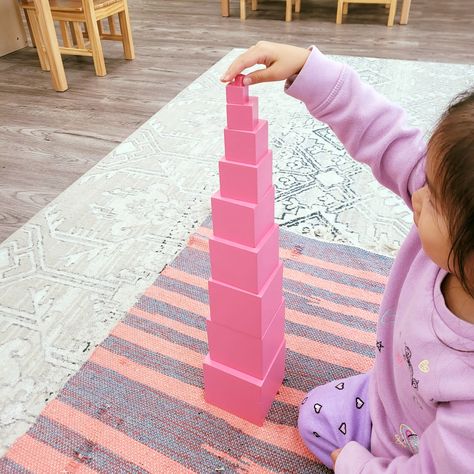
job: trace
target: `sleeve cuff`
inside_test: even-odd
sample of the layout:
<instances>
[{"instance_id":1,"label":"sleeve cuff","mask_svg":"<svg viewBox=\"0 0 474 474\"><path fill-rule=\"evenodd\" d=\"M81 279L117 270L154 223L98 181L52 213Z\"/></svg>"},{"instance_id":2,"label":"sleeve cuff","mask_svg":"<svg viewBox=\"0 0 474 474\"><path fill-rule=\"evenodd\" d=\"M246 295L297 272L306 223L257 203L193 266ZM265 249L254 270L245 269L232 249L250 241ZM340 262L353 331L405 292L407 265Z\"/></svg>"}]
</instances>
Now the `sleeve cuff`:
<instances>
[{"instance_id":1,"label":"sleeve cuff","mask_svg":"<svg viewBox=\"0 0 474 474\"><path fill-rule=\"evenodd\" d=\"M311 46L311 53L299 74L288 79L285 84L285 92L289 95L299 100L303 101L311 112L317 109L337 92L344 71L346 67L344 64L331 60L322 53L315 46Z\"/></svg>"},{"instance_id":2,"label":"sleeve cuff","mask_svg":"<svg viewBox=\"0 0 474 474\"><path fill-rule=\"evenodd\" d=\"M343 447L336 461L336 465L335 474L360 474L365 465L374 457L370 452L357 442L351 441Z\"/></svg>"}]
</instances>

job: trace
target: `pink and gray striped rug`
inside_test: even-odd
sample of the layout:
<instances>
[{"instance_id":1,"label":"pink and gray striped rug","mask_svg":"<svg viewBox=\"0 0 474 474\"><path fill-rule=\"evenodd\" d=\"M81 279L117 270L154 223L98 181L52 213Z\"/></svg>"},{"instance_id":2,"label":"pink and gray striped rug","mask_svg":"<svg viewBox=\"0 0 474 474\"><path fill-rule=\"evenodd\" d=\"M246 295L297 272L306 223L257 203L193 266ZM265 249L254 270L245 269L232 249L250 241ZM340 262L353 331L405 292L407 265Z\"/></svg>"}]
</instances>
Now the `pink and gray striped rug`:
<instances>
[{"instance_id":1,"label":"pink and gray striped rug","mask_svg":"<svg viewBox=\"0 0 474 474\"><path fill-rule=\"evenodd\" d=\"M282 230L280 255L284 263L284 290L286 301L286 377L263 427L257 427L206 403L203 398L202 361L207 351L205 319L208 314L207 281L209 277L208 238L211 233L209 219L190 239L188 245L164 271L101 345L95 350L90 359L45 408L30 431L18 440L0 461L0 473L137 473L225 472L248 473L279 472L291 473L328 472L306 449L299 438L296 425L299 404L305 393L316 385L369 370L373 363L377 313L392 260L357 248L317 241Z\"/></svg>"}]
</instances>

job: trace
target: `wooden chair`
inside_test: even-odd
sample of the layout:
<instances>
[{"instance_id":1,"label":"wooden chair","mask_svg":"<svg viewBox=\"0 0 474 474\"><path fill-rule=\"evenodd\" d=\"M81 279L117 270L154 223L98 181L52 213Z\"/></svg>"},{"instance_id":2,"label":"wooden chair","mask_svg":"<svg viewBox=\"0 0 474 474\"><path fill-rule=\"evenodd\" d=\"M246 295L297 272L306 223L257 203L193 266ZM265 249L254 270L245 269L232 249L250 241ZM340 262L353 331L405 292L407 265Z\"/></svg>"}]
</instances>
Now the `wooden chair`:
<instances>
[{"instance_id":1,"label":"wooden chair","mask_svg":"<svg viewBox=\"0 0 474 474\"><path fill-rule=\"evenodd\" d=\"M286 0L286 10L285 21L292 21L292 16L293 4L295 7L295 12L300 14L301 8L301 0ZM229 0L221 0L221 14L226 17L229 16ZM240 0L240 20L246 20L246 0ZM258 0L251 0L251 7L252 11L256 11L258 7Z\"/></svg>"},{"instance_id":2,"label":"wooden chair","mask_svg":"<svg viewBox=\"0 0 474 474\"><path fill-rule=\"evenodd\" d=\"M53 20L59 22L63 45L59 48L61 54L85 56L92 56L97 76L106 76L106 71L104 57L101 43L101 39L107 40L122 41L125 58L131 60L135 57L128 10L127 0L50 0L51 11ZM33 0L20 0L20 6L25 12L33 44L36 44L38 55L42 69L48 70L48 60L40 33L37 13ZM114 15L118 15L120 33L117 32L114 20ZM107 20L107 24L103 25L102 20ZM108 31L103 27L107 26Z\"/></svg>"},{"instance_id":3,"label":"wooden chair","mask_svg":"<svg viewBox=\"0 0 474 474\"><path fill-rule=\"evenodd\" d=\"M387 26L392 27L394 23L395 13L396 15L397 0L338 0L336 23L341 25L343 14L348 14L348 8L350 3L356 3L379 4L383 4L389 8L389 14L388 19Z\"/></svg>"}]
</instances>

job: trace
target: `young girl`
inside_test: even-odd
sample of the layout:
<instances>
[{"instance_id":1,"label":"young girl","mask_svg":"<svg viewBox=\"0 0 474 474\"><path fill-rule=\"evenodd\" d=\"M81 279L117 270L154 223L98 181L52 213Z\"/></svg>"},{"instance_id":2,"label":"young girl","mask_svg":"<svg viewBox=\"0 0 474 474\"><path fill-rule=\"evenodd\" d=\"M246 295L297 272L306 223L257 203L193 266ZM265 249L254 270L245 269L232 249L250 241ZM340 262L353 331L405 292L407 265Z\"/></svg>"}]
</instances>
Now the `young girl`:
<instances>
[{"instance_id":1,"label":"young girl","mask_svg":"<svg viewBox=\"0 0 474 474\"><path fill-rule=\"evenodd\" d=\"M443 115L426 147L419 130L408 127L403 111L362 82L352 69L329 59L314 47L310 50L260 41L234 61L222 78L226 83L246 68L260 63L268 67L250 74L244 79L247 84L286 79L286 93L303 101L312 115L332 128L353 158L370 166L375 177L384 185L399 195L413 211L414 223L394 262L381 306L376 341L375 368L369 373L337 381L313 389L302 402L298 424L301 435L311 451L338 474L351 473L466 474L474 471L474 92L463 94Z\"/></svg>"}]
</instances>

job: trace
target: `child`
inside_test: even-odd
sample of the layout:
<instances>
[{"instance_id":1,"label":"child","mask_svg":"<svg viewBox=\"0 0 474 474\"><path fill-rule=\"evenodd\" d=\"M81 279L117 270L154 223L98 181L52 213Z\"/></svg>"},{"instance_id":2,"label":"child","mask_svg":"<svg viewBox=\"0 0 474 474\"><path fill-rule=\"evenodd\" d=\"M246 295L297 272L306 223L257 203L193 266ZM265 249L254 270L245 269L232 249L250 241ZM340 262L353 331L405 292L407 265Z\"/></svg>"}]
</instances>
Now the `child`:
<instances>
[{"instance_id":1,"label":"child","mask_svg":"<svg viewBox=\"0 0 474 474\"><path fill-rule=\"evenodd\" d=\"M338 474L351 473L466 474L474 471L474 92L465 94L445 112L426 147L421 132L406 125L403 111L362 82L351 68L328 59L315 47L310 50L261 41L234 61L222 78L224 82L230 81L245 68L262 63L268 68L248 74L244 84L286 79L286 93L303 101L312 115L330 126L355 159L370 166L375 177L384 185L399 195L413 211L414 223L394 262L381 306L376 341L375 367L371 372L330 383L312 390L302 402L298 424L301 435L311 451Z\"/></svg>"}]
</instances>

